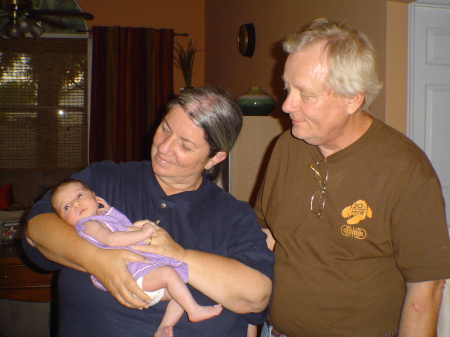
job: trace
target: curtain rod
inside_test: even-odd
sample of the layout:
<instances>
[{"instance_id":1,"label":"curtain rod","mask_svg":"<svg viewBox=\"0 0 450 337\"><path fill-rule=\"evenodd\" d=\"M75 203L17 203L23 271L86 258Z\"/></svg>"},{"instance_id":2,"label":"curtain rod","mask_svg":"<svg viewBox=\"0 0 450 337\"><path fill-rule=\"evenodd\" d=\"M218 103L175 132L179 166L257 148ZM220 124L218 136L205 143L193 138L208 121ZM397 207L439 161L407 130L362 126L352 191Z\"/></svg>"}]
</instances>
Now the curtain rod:
<instances>
[{"instance_id":1,"label":"curtain rod","mask_svg":"<svg viewBox=\"0 0 450 337\"><path fill-rule=\"evenodd\" d=\"M90 33L88 34L92 33L92 30L85 30L77 29L76 32L79 33ZM187 33L174 33L175 36L184 36L186 37L190 35Z\"/></svg>"}]
</instances>

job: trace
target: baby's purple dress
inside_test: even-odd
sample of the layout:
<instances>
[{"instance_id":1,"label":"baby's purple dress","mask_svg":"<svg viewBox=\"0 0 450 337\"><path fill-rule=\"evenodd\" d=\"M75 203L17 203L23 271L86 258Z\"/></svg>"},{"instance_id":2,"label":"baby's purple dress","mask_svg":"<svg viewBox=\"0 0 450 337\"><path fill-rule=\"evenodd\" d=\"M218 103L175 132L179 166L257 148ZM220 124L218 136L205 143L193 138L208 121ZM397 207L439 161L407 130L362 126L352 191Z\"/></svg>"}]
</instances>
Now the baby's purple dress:
<instances>
[{"instance_id":1,"label":"baby's purple dress","mask_svg":"<svg viewBox=\"0 0 450 337\"><path fill-rule=\"evenodd\" d=\"M92 216L82 219L76 224L75 229L80 236L100 248L107 249L127 249L137 253L143 256L147 259L151 261L151 263L136 262L130 262L127 266L131 274L136 280L142 277L152 270L162 266L170 266L177 272L185 283L188 281L188 269L187 264L172 258L156 254L139 252L130 248L130 246L124 247L111 247L104 244L84 232L85 228L83 224L87 221L94 220L99 221L106 225L112 232L121 231L128 231L127 227L134 226L127 217L119 211L112 207L109 211L101 215ZM106 288L94 276L90 276L95 286L106 291ZM145 244L143 241L136 244Z\"/></svg>"}]
</instances>

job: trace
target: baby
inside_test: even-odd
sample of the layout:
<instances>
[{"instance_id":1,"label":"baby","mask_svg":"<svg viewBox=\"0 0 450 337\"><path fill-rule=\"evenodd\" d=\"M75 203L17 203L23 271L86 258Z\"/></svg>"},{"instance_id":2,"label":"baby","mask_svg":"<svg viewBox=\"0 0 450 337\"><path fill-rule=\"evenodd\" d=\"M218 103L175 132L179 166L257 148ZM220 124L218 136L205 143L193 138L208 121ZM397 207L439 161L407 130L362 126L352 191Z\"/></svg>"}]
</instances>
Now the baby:
<instances>
[{"instance_id":1,"label":"baby","mask_svg":"<svg viewBox=\"0 0 450 337\"><path fill-rule=\"evenodd\" d=\"M145 223L139 231L128 231L127 227L132 227L133 225L126 216L114 208L109 206L106 201L95 195L91 188L81 181L70 179L62 182L54 188L51 197L51 202L56 214L70 225L74 226L79 235L100 248L109 249L132 249L128 246L135 244L146 244L142 241L156 234L157 228L150 222ZM141 287L149 295L152 300L149 307L163 300L170 301L160 325L154 335L156 337L173 337L173 328L186 310L190 321L196 322L211 318L221 313L223 307L219 304L214 306L201 306L195 301L186 285L188 277L187 265L180 261L156 254L136 252L149 259L150 263L134 262L128 264L128 269ZM95 286L101 289L107 290L93 275L91 277Z\"/></svg>"}]
</instances>

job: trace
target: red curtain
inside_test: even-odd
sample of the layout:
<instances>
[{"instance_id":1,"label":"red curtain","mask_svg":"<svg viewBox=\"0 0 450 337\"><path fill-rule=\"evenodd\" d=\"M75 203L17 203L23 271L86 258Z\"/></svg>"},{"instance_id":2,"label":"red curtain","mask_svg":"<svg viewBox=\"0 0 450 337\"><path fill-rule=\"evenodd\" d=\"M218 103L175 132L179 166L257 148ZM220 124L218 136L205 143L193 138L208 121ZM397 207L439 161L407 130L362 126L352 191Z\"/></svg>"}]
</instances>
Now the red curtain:
<instances>
[{"instance_id":1,"label":"red curtain","mask_svg":"<svg viewBox=\"0 0 450 337\"><path fill-rule=\"evenodd\" d=\"M92 27L93 42L91 104L89 152L89 162L112 160L116 162L149 159L149 151L154 130L160 121L166 105L173 95L173 43L174 31L169 29L136 28L126 27Z\"/></svg>"}]
</instances>

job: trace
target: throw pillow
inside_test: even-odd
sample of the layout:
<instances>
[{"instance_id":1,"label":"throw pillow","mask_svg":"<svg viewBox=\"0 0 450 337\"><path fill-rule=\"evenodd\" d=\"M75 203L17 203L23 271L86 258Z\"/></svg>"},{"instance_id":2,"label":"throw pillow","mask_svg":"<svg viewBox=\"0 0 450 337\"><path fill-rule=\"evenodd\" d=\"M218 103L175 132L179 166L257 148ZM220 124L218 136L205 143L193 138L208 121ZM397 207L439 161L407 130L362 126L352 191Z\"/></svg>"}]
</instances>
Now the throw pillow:
<instances>
[{"instance_id":1,"label":"throw pillow","mask_svg":"<svg viewBox=\"0 0 450 337\"><path fill-rule=\"evenodd\" d=\"M12 184L13 183L9 183L1 187L0 188L0 210L4 210L8 207L13 203Z\"/></svg>"}]
</instances>

